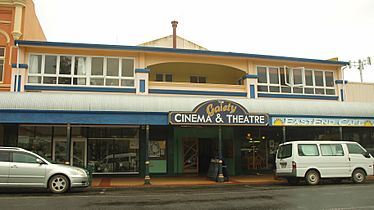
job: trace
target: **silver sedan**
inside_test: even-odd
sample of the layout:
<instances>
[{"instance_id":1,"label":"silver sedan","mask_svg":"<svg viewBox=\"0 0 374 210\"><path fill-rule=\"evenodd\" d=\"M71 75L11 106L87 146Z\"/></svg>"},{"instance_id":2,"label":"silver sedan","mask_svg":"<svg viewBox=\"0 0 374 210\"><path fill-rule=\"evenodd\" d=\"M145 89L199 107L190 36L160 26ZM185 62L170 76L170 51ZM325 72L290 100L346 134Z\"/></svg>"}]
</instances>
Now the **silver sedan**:
<instances>
[{"instance_id":1,"label":"silver sedan","mask_svg":"<svg viewBox=\"0 0 374 210\"><path fill-rule=\"evenodd\" d=\"M34 153L21 148L13 147L0 147L0 187L34 187L47 188L54 193L63 193L72 188L87 187L90 185L88 172L81 168L60 164L55 164Z\"/></svg>"}]
</instances>

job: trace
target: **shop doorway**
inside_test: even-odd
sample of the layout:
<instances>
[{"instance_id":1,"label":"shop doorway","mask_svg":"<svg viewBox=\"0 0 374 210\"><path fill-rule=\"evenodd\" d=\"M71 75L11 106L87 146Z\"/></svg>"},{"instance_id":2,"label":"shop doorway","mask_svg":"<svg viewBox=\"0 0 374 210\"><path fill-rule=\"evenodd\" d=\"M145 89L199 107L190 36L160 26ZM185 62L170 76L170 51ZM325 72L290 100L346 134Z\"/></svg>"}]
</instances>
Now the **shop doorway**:
<instances>
[{"instance_id":1,"label":"shop doorway","mask_svg":"<svg viewBox=\"0 0 374 210\"><path fill-rule=\"evenodd\" d=\"M198 139L192 138L184 138L182 142L183 142L183 172L186 174L196 174L198 173L199 153L199 148Z\"/></svg>"},{"instance_id":2,"label":"shop doorway","mask_svg":"<svg viewBox=\"0 0 374 210\"><path fill-rule=\"evenodd\" d=\"M217 143L214 139L208 138L183 138L183 171L185 174L189 174L206 175L208 171L210 162L212 158L214 158L217 154Z\"/></svg>"},{"instance_id":3,"label":"shop doorway","mask_svg":"<svg viewBox=\"0 0 374 210\"><path fill-rule=\"evenodd\" d=\"M86 167L87 159L86 161L87 155L87 142L86 138L72 138L72 145L70 154L70 162L73 166L82 167ZM66 138L55 138L53 142L52 157L53 160L58 163L64 163L66 160Z\"/></svg>"},{"instance_id":4,"label":"shop doorway","mask_svg":"<svg viewBox=\"0 0 374 210\"><path fill-rule=\"evenodd\" d=\"M206 175L208 171L210 162L213 157L214 159L216 155L217 156L215 149L216 149L213 139L206 138L203 138L199 139L199 166L198 171L199 175Z\"/></svg>"}]
</instances>

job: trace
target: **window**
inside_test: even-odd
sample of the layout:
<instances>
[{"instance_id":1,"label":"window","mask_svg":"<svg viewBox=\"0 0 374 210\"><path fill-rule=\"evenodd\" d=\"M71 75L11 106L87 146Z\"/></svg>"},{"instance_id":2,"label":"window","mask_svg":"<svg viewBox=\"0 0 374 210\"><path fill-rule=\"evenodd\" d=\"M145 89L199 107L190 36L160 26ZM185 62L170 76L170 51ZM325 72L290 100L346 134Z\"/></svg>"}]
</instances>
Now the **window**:
<instances>
[{"instance_id":1,"label":"window","mask_svg":"<svg viewBox=\"0 0 374 210\"><path fill-rule=\"evenodd\" d=\"M69 55L58 55L30 54L29 61L28 84L64 85L97 86L105 86L116 87L125 86L134 87L134 58L103 57L93 57Z\"/></svg>"},{"instance_id":2,"label":"window","mask_svg":"<svg viewBox=\"0 0 374 210\"><path fill-rule=\"evenodd\" d=\"M319 156L319 152L317 146L318 145L312 144L301 144L299 145L298 146L298 152L299 156Z\"/></svg>"},{"instance_id":3,"label":"window","mask_svg":"<svg viewBox=\"0 0 374 210\"><path fill-rule=\"evenodd\" d=\"M292 156L292 144L285 144L287 145L283 145L279 148L278 152L277 157L281 159L286 158L288 158Z\"/></svg>"},{"instance_id":4,"label":"window","mask_svg":"<svg viewBox=\"0 0 374 210\"><path fill-rule=\"evenodd\" d=\"M190 76L190 83L206 83L207 81L206 77L202 76Z\"/></svg>"},{"instance_id":5,"label":"window","mask_svg":"<svg viewBox=\"0 0 374 210\"><path fill-rule=\"evenodd\" d=\"M324 156L344 156L344 154L343 149L341 144L322 144L320 145L321 153Z\"/></svg>"},{"instance_id":6,"label":"window","mask_svg":"<svg viewBox=\"0 0 374 210\"><path fill-rule=\"evenodd\" d=\"M0 162L9 162L10 157L9 152L5 151L0 151Z\"/></svg>"},{"instance_id":7,"label":"window","mask_svg":"<svg viewBox=\"0 0 374 210\"><path fill-rule=\"evenodd\" d=\"M35 160L38 158L30 154L23 153L17 152L13 152L12 156L13 158L13 162L24 163L39 163Z\"/></svg>"},{"instance_id":8,"label":"window","mask_svg":"<svg viewBox=\"0 0 374 210\"><path fill-rule=\"evenodd\" d=\"M158 73L160 74L156 74L156 81L163 82L171 82L173 81L173 77L172 74L168 74Z\"/></svg>"},{"instance_id":9,"label":"window","mask_svg":"<svg viewBox=\"0 0 374 210\"><path fill-rule=\"evenodd\" d=\"M280 67L257 66L258 82L258 92L283 93L306 94L331 95L335 95L334 75L332 71L315 70L311 69L306 69L303 67L291 68L284 66Z\"/></svg>"},{"instance_id":10,"label":"window","mask_svg":"<svg viewBox=\"0 0 374 210\"><path fill-rule=\"evenodd\" d=\"M348 150L350 154L365 154L365 150L362 149L359 145L355 144L347 144Z\"/></svg>"},{"instance_id":11,"label":"window","mask_svg":"<svg viewBox=\"0 0 374 210\"><path fill-rule=\"evenodd\" d=\"M5 48L1 47L0 48L0 82L3 82L4 66L5 60Z\"/></svg>"}]
</instances>

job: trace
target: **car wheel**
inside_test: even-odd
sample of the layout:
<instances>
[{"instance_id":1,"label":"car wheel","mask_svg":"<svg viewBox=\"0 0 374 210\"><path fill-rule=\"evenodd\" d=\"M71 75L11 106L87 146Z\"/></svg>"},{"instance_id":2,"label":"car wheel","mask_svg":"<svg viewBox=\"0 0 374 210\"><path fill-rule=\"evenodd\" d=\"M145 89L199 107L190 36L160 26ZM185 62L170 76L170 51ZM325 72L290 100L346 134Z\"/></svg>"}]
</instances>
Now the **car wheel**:
<instances>
[{"instance_id":1,"label":"car wheel","mask_svg":"<svg viewBox=\"0 0 374 210\"><path fill-rule=\"evenodd\" d=\"M356 169L352 174L352 181L355 183L364 183L366 179L366 175L364 171L361 169Z\"/></svg>"},{"instance_id":2,"label":"car wheel","mask_svg":"<svg viewBox=\"0 0 374 210\"><path fill-rule=\"evenodd\" d=\"M69 187L69 181L67 177L63 175L55 175L50 179L49 184L49 190L54 193L63 193L67 191Z\"/></svg>"},{"instance_id":3,"label":"car wheel","mask_svg":"<svg viewBox=\"0 0 374 210\"><path fill-rule=\"evenodd\" d=\"M299 184L299 179L294 177L290 178L287 178L287 181L289 185L295 185Z\"/></svg>"},{"instance_id":4,"label":"car wheel","mask_svg":"<svg viewBox=\"0 0 374 210\"><path fill-rule=\"evenodd\" d=\"M320 179L319 173L318 172L314 170L310 170L310 172L309 170L305 176L305 180L308 185L317 185L319 183Z\"/></svg>"}]
</instances>

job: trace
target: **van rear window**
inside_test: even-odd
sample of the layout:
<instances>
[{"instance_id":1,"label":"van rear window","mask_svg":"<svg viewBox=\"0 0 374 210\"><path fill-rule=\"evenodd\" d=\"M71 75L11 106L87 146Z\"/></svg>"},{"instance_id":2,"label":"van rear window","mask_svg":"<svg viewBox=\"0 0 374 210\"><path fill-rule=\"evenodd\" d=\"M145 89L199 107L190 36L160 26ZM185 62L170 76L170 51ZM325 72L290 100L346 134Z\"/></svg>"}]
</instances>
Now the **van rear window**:
<instances>
[{"instance_id":1,"label":"van rear window","mask_svg":"<svg viewBox=\"0 0 374 210\"><path fill-rule=\"evenodd\" d=\"M281 159L291 157L292 155L292 144L288 144L280 146L280 148L278 150L277 158Z\"/></svg>"}]
</instances>

